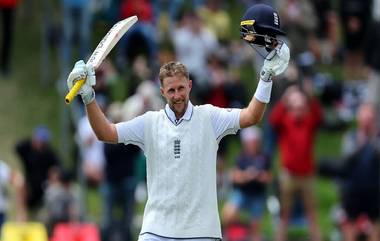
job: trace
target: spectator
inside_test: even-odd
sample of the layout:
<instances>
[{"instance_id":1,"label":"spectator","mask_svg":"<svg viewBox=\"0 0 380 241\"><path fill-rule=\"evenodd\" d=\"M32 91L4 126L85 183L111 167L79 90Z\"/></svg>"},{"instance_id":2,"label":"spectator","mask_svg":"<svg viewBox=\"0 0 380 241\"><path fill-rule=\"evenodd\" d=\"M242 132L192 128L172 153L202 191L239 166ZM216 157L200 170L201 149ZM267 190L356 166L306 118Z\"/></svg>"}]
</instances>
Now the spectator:
<instances>
[{"instance_id":1,"label":"spectator","mask_svg":"<svg viewBox=\"0 0 380 241\"><path fill-rule=\"evenodd\" d=\"M228 70L227 61L222 57L212 53L208 59L208 65L207 67L209 79L209 85L203 89L199 96L201 103L205 103L224 108L229 108L233 107L238 108L244 106L245 102L245 88L240 85L237 79L232 79L233 77L228 74ZM227 154L229 143L229 137L220 140L217 156L218 184L218 194L222 194L225 186L226 186L224 180L227 180L224 174Z\"/></svg>"},{"instance_id":2,"label":"spectator","mask_svg":"<svg viewBox=\"0 0 380 241\"><path fill-rule=\"evenodd\" d=\"M126 99L122 106L123 115L122 119L129 120L147 111L161 109L164 104L161 97L160 97L155 85L152 81L146 80L141 82L137 88L135 94Z\"/></svg>"},{"instance_id":3,"label":"spectator","mask_svg":"<svg viewBox=\"0 0 380 241\"><path fill-rule=\"evenodd\" d=\"M44 197L44 209L46 213L46 219L45 221L49 234L51 234L56 224L64 222L76 222L80 221L79 198L79 194L72 181L72 174L66 170L55 168L49 172L49 178L46 190Z\"/></svg>"},{"instance_id":4,"label":"spectator","mask_svg":"<svg viewBox=\"0 0 380 241\"><path fill-rule=\"evenodd\" d=\"M250 218L250 236L249 240L256 241L262 240L260 229L260 223L265 209L266 191L266 185L270 182L271 178L270 170L271 166L269 159L261 150L261 132L259 128L255 127L250 127L242 130L240 135L243 147L243 150L237 159L236 167L231 171L231 177L234 187L230 199L223 208L223 219L226 226L232 223L237 217L239 212L243 210L248 211Z\"/></svg>"},{"instance_id":5,"label":"spectator","mask_svg":"<svg viewBox=\"0 0 380 241\"><path fill-rule=\"evenodd\" d=\"M209 79L209 83L202 92L203 96L202 97L203 101L201 102L214 105L223 108L231 107L229 105L230 101L228 98L226 85L228 76L227 71L227 64L225 60L220 57L214 54L212 54L208 59L208 64L207 68Z\"/></svg>"},{"instance_id":6,"label":"spectator","mask_svg":"<svg viewBox=\"0 0 380 241\"><path fill-rule=\"evenodd\" d=\"M315 37L312 43L311 50L318 60L325 64L331 64L338 50L338 17L336 12L332 7L332 2L329 0L315 0L312 1L314 9L316 14L317 20L317 25Z\"/></svg>"},{"instance_id":7,"label":"spectator","mask_svg":"<svg viewBox=\"0 0 380 241\"><path fill-rule=\"evenodd\" d=\"M229 78L225 86L227 98L229 102L228 106L232 108L239 108L243 106L247 102L248 98L247 95L248 97L246 86L242 81L241 77L241 73L238 68L231 68L227 71L229 71Z\"/></svg>"},{"instance_id":8,"label":"spectator","mask_svg":"<svg viewBox=\"0 0 380 241\"><path fill-rule=\"evenodd\" d=\"M340 1L340 12L343 34L345 52L344 61L344 67L345 75L346 79L360 79L363 75L363 52L365 37L368 30L370 17L371 0L347 0L343 1Z\"/></svg>"},{"instance_id":9,"label":"spectator","mask_svg":"<svg viewBox=\"0 0 380 241\"><path fill-rule=\"evenodd\" d=\"M101 223L102 229L102 240L114 240L115 235L120 235L123 241L133 241L133 222L135 206L135 192L138 181L135 171L136 171L135 163L139 157L140 149L136 146L130 145L126 146L122 144L114 145L106 143L104 147L106 160L105 171L105 178L101 185L102 207L102 219ZM121 215L115 212L116 209L122 210Z\"/></svg>"},{"instance_id":10,"label":"spectator","mask_svg":"<svg viewBox=\"0 0 380 241\"><path fill-rule=\"evenodd\" d=\"M98 186L103 179L104 164L105 160L104 153L104 143L99 141L92 130L88 119L86 115L79 120L77 128L77 141L79 148L82 161L81 163L81 167L86 180L90 186ZM99 101L102 108L105 108L104 98L97 97L98 101Z\"/></svg>"},{"instance_id":11,"label":"spectator","mask_svg":"<svg viewBox=\"0 0 380 241\"><path fill-rule=\"evenodd\" d=\"M14 23L16 8L18 4L18 0L0 0L0 13L2 20L1 32L1 36L0 57L0 77L6 77L10 74L11 56L14 28Z\"/></svg>"},{"instance_id":12,"label":"spectator","mask_svg":"<svg viewBox=\"0 0 380 241\"><path fill-rule=\"evenodd\" d=\"M281 206L281 214L280 223L277 235L277 240L286 240L287 230L292 208L295 192L300 192L301 196L309 223L311 236L311 241L317 241L321 240L319 229L317 222L316 209L314 194L314 178L315 166L313 154L314 140L316 136L318 127L321 121L322 115L321 108L316 99L311 97L310 98L298 87L292 86L287 89L282 98L273 108L270 117L270 122L276 132L278 140L281 160L280 188L281 192L280 198Z\"/></svg>"},{"instance_id":13,"label":"spectator","mask_svg":"<svg viewBox=\"0 0 380 241\"><path fill-rule=\"evenodd\" d=\"M272 7L273 0L240 0L239 2L244 5L244 8L248 8L252 6L253 5L262 3L264 4L271 5Z\"/></svg>"},{"instance_id":14,"label":"spectator","mask_svg":"<svg viewBox=\"0 0 380 241\"><path fill-rule=\"evenodd\" d=\"M63 15L63 37L61 43L61 54L62 62L61 69L63 76L67 76L69 65L70 67L72 59L73 47L74 43L79 43L78 49L79 57L80 58L86 59L90 53L91 41L91 36L90 32L91 28L92 14L90 8L92 0L61 0Z\"/></svg>"},{"instance_id":15,"label":"spectator","mask_svg":"<svg viewBox=\"0 0 380 241\"><path fill-rule=\"evenodd\" d=\"M129 241L133 240L133 233L132 231L135 206L135 192L138 179L135 172L135 162L136 162L140 152L139 148L131 145L127 146L120 144L117 145L105 144L105 151L107 163L105 171L105 179L101 187L101 193L103 201L102 216L102 234L103 240L115 240L112 238L119 234L122 238L122 240ZM121 215L116 215L115 210L118 208L123 211Z\"/></svg>"},{"instance_id":16,"label":"spectator","mask_svg":"<svg viewBox=\"0 0 380 241\"><path fill-rule=\"evenodd\" d=\"M207 0L205 5L198 10L200 16L208 29L212 31L220 42L225 43L229 42L230 36L230 29L231 21L230 16L226 10L222 9L221 4L222 6L222 0Z\"/></svg>"},{"instance_id":17,"label":"spectator","mask_svg":"<svg viewBox=\"0 0 380 241\"><path fill-rule=\"evenodd\" d=\"M28 209L35 212L41 206L48 176L48 173L54 168L60 166L60 162L56 153L50 145L51 133L45 126L38 126L34 131L32 137L21 141L16 144L16 151L24 168L24 172L26 185L26 201Z\"/></svg>"},{"instance_id":18,"label":"spectator","mask_svg":"<svg viewBox=\"0 0 380 241\"><path fill-rule=\"evenodd\" d=\"M151 75L151 70L149 69L148 62L146 57L142 55L137 55L133 62L131 69L128 74L128 88L125 92L124 98L129 97L135 94L139 85L143 82L150 79Z\"/></svg>"},{"instance_id":19,"label":"spectator","mask_svg":"<svg viewBox=\"0 0 380 241\"><path fill-rule=\"evenodd\" d=\"M207 69L209 78L209 82L208 86L204 88L198 97L200 102L203 103L211 104L218 107L225 108L232 107L230 104L233 102L230 95L236 86L230 80L230 84L231 85L227 86L227 82L229 77L227 71L227 63L222 57L212 53L208 59L208 64ZM218 150L217 155L217 179L218 195L222 196L224 190L226 190L227 179L225 173L225 166L229 142L228 136L220 141ZM244 91L239 93L240 97L244 95ZM240 107L245 106L244 105L234 107Z\"/></svg>"},{"instance_id":20,"label":"spectator","mask_svg":"<svg viewBox=\"0 0 380 241\"><path fill-rule=\"evenodd\" d=\"M373 21L370 27L370 30L367 36L365 47L365 62L369 69L368 91L369 90L368 96L368 100L374 103L378 109L380 106L380 95L378 94L380 91L380 60L378 56L380 56L380 46L372 43L378 43L380 40L380 0L374 0L373 9L374 10L373 17Z\"/></svg>"},{"instance_id":21,"label":"spectator","mask_svg":"<svg viewBox=\"0 0 380 241\"><path fill-rule=\"evenodd\" d=\"M0 231L3 224L7 219L6 214L8 210L9 202L8 197L6 194L8 183L15 191L15 201L16 205L14 207L16 211L16 221L26 221L25 193L25 182L23 177L20 172L9 167L7 163L1 160L0 161Z\"/></svg>"},{"instance_id":22,"label":"spectator","mask_svg":"<svg viewBox=\"0 0 380 241\"><path fill-rule=\"evenodd\" d=\"M317 21L313 7L309 0L287 0L283 1L278 1L279 6L278 7L279 12L282 21L281 24L291 44L292 56L296 57L297 55L309 50L309 45L313 38L313 33L315 30L317 25Z\"/></svg>"},{"instance_id":23,"label":"spectator","mask_svg":"<svg viewBox=\"0 0 380 241\"><path fill-rule=\"evenodd\" d=\"M358 232L358 228L355 222L363 215L369 219L369 232L367 240L372 241L380 241L380 235L379 217L380 213L380 184L379 186L380 175L379 171L380 165L380 132L378 128L378 124L376 110L373 104L364 103L359 106L356 119L357 121L357 128L347 133L344 137L343 148L343 152L345 156L345 163L342 170L343 181L342 192L342 203L347 219L342 226L344 241L352 241L357 240Z\"/></svg>"},{"instance_id":24,"label":"spectator","mask_svg":"<svg viewBox=\"0 0 380 241\"><path fill-rule=\"evenodd\" d=\"M196 92L208 85L207 79L209 78L207 71L205 67L207 64L207 58L218 48L218 43L214 34L206 28L198 15L194 12L186 12L182 20L181 26L172 30L171 34L176 54L178 60L184 63L188 68L193 78L193 90Z\"/></svg>"},{"instance_id":25,"label":"spectator","mask_svg":"<svg viewBox=\"0 0 380 241\"><path fill-rule=\"evenodd\" d=\"M301 74L297 65L291 60L287 69L282 76L278 77L277 85L273 86L271 97L271 103L267 106L268 111L264 115L263 119L265 120L263 123L263 151L269 156L271 160L273 160L277 146L277 136L276 132L273 127L270 123L269 120L272 109L281 98L288 87L289 86L299 82Z\"/></svg>"},{"instance_id":26,"label":"spectator","mask_svg":"<svg viewBox=\"0 0 380 241\"><path fill-rule=\"evenodd\" d=\"M126 34L121 40L119 51L117 58L117 64L120 69L124 70L126 66L133 62L134 58L142 53L145 54L149 62L149 68L155 67L158 51L155 21L152 3L150 0L122 0L120 7L120 18L123 19L135 15L140 19Z\"/></svg>"},{"instance_id":27,"label":"spectator","mask_svg":"<svg viewBox=\"0 0 380 241\"><path fill-rule=\"evenodd\" d=\"M158 23L158 29L160 37L160 41L166 38L166 34L171 28L175 28L181 17L182 12L186 9L191 9L196 11L204 5L205 0L193 0L189 1L181 0L152 0L154 8L155 18Z\"/></svg>"},{"instance_id":28,"label":"spectator","mask_svg":"<svg viewBox=\"0 0 380 241\"><path fill-rule=\"evenodd\" d=\"M133 240L132 232L132 228L135 206L135 192L138 181L138 178L136 174L136 163L138 158L141 153L140 149L136 146L132 145L124 145L120 144L116 145L106 144L104 146L105 159L104 180L101 185L102 206L103 204L101 225L102 233L102 240L116 240L115 236L119 235L120 240L129 241ZM121 107L117 105L111 105L107 112L108 116L112 122L116 123L122 121L123 114L121 112ZM122 212L120 216L115 211L118 207Z\"/></svg>"}]
</instances>

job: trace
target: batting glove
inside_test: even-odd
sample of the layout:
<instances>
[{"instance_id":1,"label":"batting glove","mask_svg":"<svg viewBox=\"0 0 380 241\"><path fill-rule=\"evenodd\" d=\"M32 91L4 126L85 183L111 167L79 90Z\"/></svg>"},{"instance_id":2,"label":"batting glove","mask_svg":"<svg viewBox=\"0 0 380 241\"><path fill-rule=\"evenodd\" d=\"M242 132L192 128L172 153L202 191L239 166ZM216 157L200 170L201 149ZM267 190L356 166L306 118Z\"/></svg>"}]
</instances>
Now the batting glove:
<instances>
[{"instance_id":1,"label":"batting glove","mask_svg":"<svg viewBox=\"0 0 380 241\"><path fill-rule=\"evenodd\" d=\"M260 77L265 81L272 76L271 75L275 76L279 75L284 72L288 65L290 57L290 52L288 47L285 43L281 43L274 49L268 54L264 62L262 69L263 74L260 74Z\"/></svg>"},{"instance_id":2,"label":"batting glove","mask_svg":"<svg viewBox=\"0 0 380 241\"><path fill-rule=\"evenodd\" d=\"M67 81L67 85L69 89L70 90L78 80L83 79L85 79L85 82L82 86L78 92L78 93L81 97L84 104L87 105L92 102L95 98L95 93L92 87L96 84L96 79L94 67L86 65L83 60L81 60L76 62L73 69L69 75Z\"/></svg>"},{"instance_id":3,"label":"batting glove","mask_svg":"<svg viewBox=\"0 0 380 241\"><path fill-rule=\"evenodd\" d=\"M288 47L285 43L281 43L283 44L279 45L267 55L262 68L260 72L260 80L257 87L254 95L256 99L263 103L269 103L270 99L271 92L272 86L272 76L276 76L284 72L288 65L290 57L290 52Z\"/></svg>"}]
</instances>

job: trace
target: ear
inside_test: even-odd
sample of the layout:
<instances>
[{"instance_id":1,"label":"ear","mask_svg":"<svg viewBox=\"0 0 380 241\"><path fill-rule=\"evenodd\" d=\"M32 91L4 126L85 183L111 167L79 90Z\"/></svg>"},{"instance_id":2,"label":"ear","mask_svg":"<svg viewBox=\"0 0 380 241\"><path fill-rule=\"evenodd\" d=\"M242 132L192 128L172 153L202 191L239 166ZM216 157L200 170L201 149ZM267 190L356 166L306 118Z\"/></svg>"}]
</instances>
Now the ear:
<instances>
[{"instance_id":1,"label":"ear","mask_svg":"<svg viewBox=\"0 0 380 241\"><path fill-rule=\"evenodd\" d=\"M160 87L160 92L163 97L166 97L164 95L164 91L163 87Z\"/></svg>"},{"instance_id":2,"label":"ear","mask_svg":"<svg viewBox=\"0 0 380 241\"><path fill-rule=\"evenodd\" d=\"M192 81L193 80L189 79L189 85L190 91L192 88Z\"/></svg>"}]
</instances>

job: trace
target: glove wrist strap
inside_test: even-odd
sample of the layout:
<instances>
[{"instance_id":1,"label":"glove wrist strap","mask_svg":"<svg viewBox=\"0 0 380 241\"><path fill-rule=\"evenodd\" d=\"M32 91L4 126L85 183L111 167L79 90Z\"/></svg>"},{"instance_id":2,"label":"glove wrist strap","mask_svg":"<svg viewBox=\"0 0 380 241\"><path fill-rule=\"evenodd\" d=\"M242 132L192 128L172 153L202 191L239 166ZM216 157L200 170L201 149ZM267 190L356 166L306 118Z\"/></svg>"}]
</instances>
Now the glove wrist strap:
<instances>
[{"instance_id":1,"label":"glove wrist strap","mask_svg":"<svg viewBox=\"0 0 380 241\"><path fill-rule=\"evenodd\" d=\"M87 105L91 103L95 98L95 92L91 87L91 92L86 94L82 94L81 97L84 104Z\"/></svg>"},{"instance_id":2,"label":"glove wrist strap","mask_svg":"<svg viewBox=\"0 0 380 241\"><path fill-rule=\"evenodd\" d=\"M269 103L271 94L271 91L273 83L272 81L266 81L260 80L256 89L254 96L257 100L263 103Z\"/></svg>"}]
</instances>

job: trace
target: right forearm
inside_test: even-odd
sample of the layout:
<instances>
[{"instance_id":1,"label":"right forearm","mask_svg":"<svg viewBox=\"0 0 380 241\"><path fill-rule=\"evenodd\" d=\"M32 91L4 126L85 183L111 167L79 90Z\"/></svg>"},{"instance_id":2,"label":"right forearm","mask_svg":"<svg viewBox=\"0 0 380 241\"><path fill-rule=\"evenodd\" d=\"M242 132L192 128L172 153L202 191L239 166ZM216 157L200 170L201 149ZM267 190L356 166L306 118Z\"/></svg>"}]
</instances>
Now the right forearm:
<instances>
[{"instance_id":1,"label":"right forearm","mask_svg":"<svg viewBox=\"0 0 380 241\"><path fill-rule=\"evenodd\" d=\"M67 84L70 91L74 87L76 82L82 79L86 79L85 83L81 86L78 93L81 97L84 104L86 108L88 119L93 130L98 139L102 141L113 143L117 143L118 139L117 133L115 125L109 122L96 102L95 97L95 93L93 87L96 83L96 79L94 67L91 65L86 65L83 60L79 60L81 61L77 61L73 69L70 73L67 80Z\"/></svg>"},{"instance_id":2,"label":"right forearm","mask_svg":"<svg viewBox=\"0 0 380 241\"><path fill-rule=\"evenodd\" d=\"M99 140L111 143L117 143L118 139L117 137L117 133L115 125L109 122L96 102L97 101L92 101L90 104L86 105L86 108L88 119L95 134Z\"/></svg>"}]
</instances>

